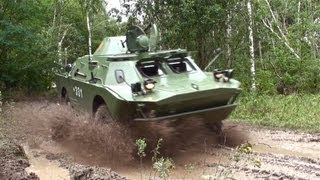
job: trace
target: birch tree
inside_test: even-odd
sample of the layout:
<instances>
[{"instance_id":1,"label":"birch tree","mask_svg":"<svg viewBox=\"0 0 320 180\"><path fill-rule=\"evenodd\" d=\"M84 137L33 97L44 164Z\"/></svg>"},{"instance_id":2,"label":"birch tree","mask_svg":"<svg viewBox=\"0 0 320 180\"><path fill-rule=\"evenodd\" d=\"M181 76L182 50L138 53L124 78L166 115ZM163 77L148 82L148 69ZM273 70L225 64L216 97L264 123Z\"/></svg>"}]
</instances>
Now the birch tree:
<instances>
[{"instance_id":1,"label":"birch tree","mask_svg":"<svg viewBox=\"0 0 320 180\"><path fill-rule=\"evenodd\" d=\"M89 61L93 60L92 59L92 24L94 16L94 14L102 10L103 8L103 3L105 3L104 1L100 0L80 0L80 3L85 13L86 19L86 23L88 34L88 49Z\"/></svg>"},{"instance_id":2,"label":"birch tree","mask_svg":"<svg viewBox=\"0 0 320 180\"><path fill-rule=\"evenodd\" d=\"M231 39L232 35L231 17L231 11L229 11L227 15L226 28L226 37L227 41L226 44L227 54L226 52L227 60L227 68L230 68L232 66L231 51L231 45L230 45L232 41Z\"/></svg>"},{"instance_id":3,"label":"birch tree","mask_svg":"<svg viewBox=\"0 0 320 180\"><path fill-rule=\"evenodd\" d=\"M267 18L264 18L262 21L265 27L270 30L270 32L276 36L280 41L284 43L284 44L293 55L298 59L300 59L300 57L297 53L291 46L286 35L285 34L284 30L281 29L279 20L276 17L274 11L273 11L269 2L269 0L264 0L267 6L267 8L271 16L271 19ZM276 28L276 30L274 29ZM275 25L275 28L274 27Z\"/></svg>"},{"instance_id":4,"label":"birch tree","mask_svg":"<svg viewBox=\"0 0 320 180\"><path fill-rule=\"evenodd\" d=\"M250 61L251 65L250 69L251 75L251 89L252 91L256 91L256 81L255 77L256 75L255 64L254 47L254 43L253 26L253 21L252 8L252 4L251 0L248 0L247 3L247 7L249 23L248 27L249 35L249 45Z\"/></svg>"},{"instance_id":5,"label":"birch tree","mask_svg":"<svg viewBox=\"0 0 320 180\"><path fill-rule=\"evenodd\" d=\"M88 0L88 8L86 10L86 20L87 24L88 36L88 49L89 57L89 61L92 61L92 33L91 31L92 23L90 19L91 11L92 0Z\"/></svg>"},{"instance_id":6,"label":"birch tree","mask_svg":"<svg viewBox=\"0 0 320 180\"><path fill-rule=\"evenodd\" d=\"M70 24L66 24L64 21L63 13L67 8L67 4L68 2L63 1L65 0L55 0L54 3L53 23L52 24L52 37L57 44L58 63L61 64L62 64L63 60L62 58L63 54L63 44L64 40L67 35L68 29L69 31Z\"/></svg>"}]
</instances>

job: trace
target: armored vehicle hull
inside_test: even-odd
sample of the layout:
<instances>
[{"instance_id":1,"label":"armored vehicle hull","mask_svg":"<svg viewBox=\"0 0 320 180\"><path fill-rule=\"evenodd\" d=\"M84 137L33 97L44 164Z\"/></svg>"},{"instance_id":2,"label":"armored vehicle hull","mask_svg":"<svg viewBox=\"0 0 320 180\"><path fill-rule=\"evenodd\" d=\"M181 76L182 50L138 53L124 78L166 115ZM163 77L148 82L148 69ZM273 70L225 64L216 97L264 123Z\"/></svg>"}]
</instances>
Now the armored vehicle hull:
<instances>
[{"instance_id":1,"label":"armored vehicle hull","mask_svg":"<svg viewBox=\"0 0 320 180\"><path fill-rule=\"evenodd\" d=\"M100 46L89 60L89 56L84 56L77 59L72 65L68 67L66 72L57 74L56 79L57 89L62 98L66 101L70 102L71 106L77 109L87 111L97 118L97 113L100 113L100 106L105 109L103 116L116 121L128 122L135 121L161 121L169 119L182 119L186 116L197 116L202 117L207 123L218 123L227 118L236 106L235 101L240 91L240 83L236 80L232 79L232 71L228 70L216 70L210 73L204 72L197 66L192 58L187 51L181 49L162 51L152 51L143 49L140 51L127 46L131 38L127 36L113 37L105 38ZM127 41L127 45L122 42Z\"/></svg>"}]
</instances>

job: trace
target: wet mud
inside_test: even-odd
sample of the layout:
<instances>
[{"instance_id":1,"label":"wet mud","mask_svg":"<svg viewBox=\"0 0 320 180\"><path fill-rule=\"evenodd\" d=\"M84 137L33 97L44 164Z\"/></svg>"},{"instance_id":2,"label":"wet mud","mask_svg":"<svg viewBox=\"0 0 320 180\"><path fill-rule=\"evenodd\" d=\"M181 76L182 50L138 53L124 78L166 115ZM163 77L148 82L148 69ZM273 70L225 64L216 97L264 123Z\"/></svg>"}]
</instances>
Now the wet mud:
<instances>
[{"instance_id":1,"label":"wet mud","mask_svg":"<svg viewBox=\"0 0 320 180\"><path fill-rule=\"evenodd\" d=\"M29 160L28 159L24 151L23 147L19 145L14 142L9 140L6 138L1 138L0 141L1 144L0 149L0 179L17 179L34 180L38 180L39 178L34 172L30 172L30 173L26 171L26 168L30 166Z\"/></svg>"},{"instance_id":2,"label":"wet mud","mask_svg":"<svg viewBox=\"0 0 320 180\"><path fill-rule=\"evenodd\" d=\"M152 167L152 153L159 139L163 139L159 150L160 156L169 157L173 160L175 168L170 173L170 179L209 179L218 178L255 179L320 179L320 135L267 129L237 124L227 120L224 124L224 136L218 136L207 128L200 119L193 117L183 119L183 123L174 120L157 123L139 123L120 125L116 123L104 125L94 123L89 116L75 111L69 107L53 101L31 101L15 103L6 106L1 118L6 120L1 131L19 144L25 145L26 161L16 161L0 157L0 178L6 170L3 165L12 163L19 169L11 171L12 177L15 171L20 172L27 177L45 179L142 179L157 179L157 174ZM139 138L145 138L147 143L146 154L141 164L134 141ZM250 149L243 151L240 147L246 143ZM51 167L54 171L48 173L44 167ZM41 174L51 175L47 178Z\"/></svg>"}]
</instances>

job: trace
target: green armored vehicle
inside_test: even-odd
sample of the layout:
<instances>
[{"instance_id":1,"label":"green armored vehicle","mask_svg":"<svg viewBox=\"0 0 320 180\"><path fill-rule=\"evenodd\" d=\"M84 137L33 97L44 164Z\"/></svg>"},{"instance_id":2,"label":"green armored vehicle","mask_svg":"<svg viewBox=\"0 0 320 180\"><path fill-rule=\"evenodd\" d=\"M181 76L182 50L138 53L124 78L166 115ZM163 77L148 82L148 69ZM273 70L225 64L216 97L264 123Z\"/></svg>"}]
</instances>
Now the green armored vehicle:
<instances>
[{"instance_id":1,"label":"green armored vehicle","mask_svg":"<svg viewBox=\"0 0 320 180\"><path fill-rule=\"evenodd\" d=\"M162 121L172 119L177 119L182 120L188 116L199 116L215 129L220 129L222 120L226 119L236 106L235 101L240 91L240 83L236 80L232 79L232 70L214 70L214 72L204 72L197 66L192 58L187 51L183 49L165 50L156 50L157 34L157 30L154 24L150 29L150 36L148 37L142 29L136 26L128 30L126 36L110 37L105 38L90 59L88 55L79 58L71 65L65 67L66 73L61 73L56 75L56 79L57 89L62 98L70 103L75 109L84 110L93 115L95 120L107 122L114 121L124 122L143 121Z\"/></svg>"}]
</instances>

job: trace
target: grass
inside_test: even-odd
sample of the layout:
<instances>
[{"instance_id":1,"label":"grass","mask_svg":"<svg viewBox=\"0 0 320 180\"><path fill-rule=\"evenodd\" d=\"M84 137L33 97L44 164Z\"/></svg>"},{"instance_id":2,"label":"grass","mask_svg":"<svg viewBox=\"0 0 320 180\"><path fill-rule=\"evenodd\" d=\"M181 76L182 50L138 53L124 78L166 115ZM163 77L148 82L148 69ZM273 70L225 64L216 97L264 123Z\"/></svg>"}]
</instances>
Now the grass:
<instances>
[{"instance_id":1,"label":"grass","mask_svg":"<svg viewBox=\"0 0 320 180\"><path fill-rule=\"evenodd\" d=\"M288 96L278 95L273 96L263 95L250 95L242 96L239 101L239 105L233 113L231 117L233 121L251 124L255 125L273 127L285 129L289 129L298 130L315 133L320 133L320 95L309 95L292 95Z\"/></svg>"}]
</instances>

